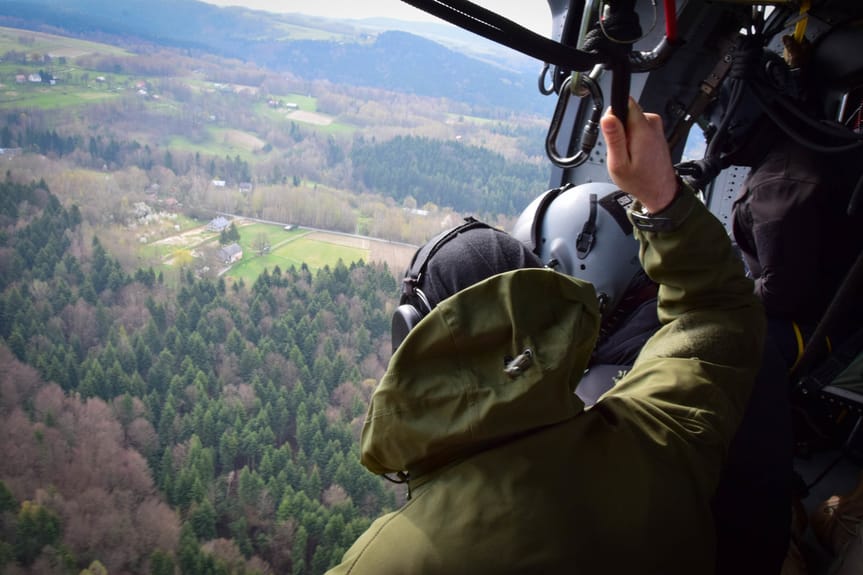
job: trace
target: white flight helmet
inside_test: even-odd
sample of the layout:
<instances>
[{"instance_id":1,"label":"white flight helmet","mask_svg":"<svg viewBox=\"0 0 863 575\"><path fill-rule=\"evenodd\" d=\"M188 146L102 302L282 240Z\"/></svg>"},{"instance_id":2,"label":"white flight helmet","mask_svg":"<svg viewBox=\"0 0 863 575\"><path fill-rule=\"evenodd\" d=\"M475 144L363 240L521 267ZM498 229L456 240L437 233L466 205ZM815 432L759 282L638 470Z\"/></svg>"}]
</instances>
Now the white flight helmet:
<instances>
[{"instance_id":1,"label":"white flight helmet","mask_svg":"<svg viewBox=\"0 0 863 575\"><path fill-rule=\"evenodd\" d=\"M616 307L632 282L642 271L638 255L639 245L632 232L632 226L626 216L626 208L634 200L612 183L587 183L576 186L569 184L547 191L529 204L516 221L512 235L530 248L548 267L593 284L599 297L602 316L607 317Z\"/></svg>"}]
</instances>

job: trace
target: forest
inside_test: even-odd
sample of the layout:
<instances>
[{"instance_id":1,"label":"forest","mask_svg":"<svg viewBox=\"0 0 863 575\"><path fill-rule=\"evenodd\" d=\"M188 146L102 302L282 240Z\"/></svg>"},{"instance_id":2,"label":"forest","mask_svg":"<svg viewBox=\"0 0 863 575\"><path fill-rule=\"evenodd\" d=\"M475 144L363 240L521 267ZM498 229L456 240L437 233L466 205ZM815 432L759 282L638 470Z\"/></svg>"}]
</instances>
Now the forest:
<instances>
[{"instance_id":1,"label":"forest","mask_svg":"<svg viewBox=\"0 0 863 575\"><path fill-rule=\"evenodd\" d=\"M356 176L367 189L376 190L400 202L411 196L421 205L430 202L437 205L450 206L461 212L487 214L509 213L517 214L541 192L540 182L547 176L547 167L537 164L508 162L500 155L485 149L462 144L458 141L445 141L409 136L399 136L382 143L368 143L361 141L353 146L351 158Z\"/></svg>"},{"instance_id":2,"label":"forest","mask_svg":"<svg viewBox=\"0 0 863 575\"><path fill-rule=\"evenodd\" d=\"M313 275L306 267L268 270L252 285L197 278L189 271L175 288L149 268L127 274L96 237L86 242L78 206L64 207L43 182L18 183L8 175L0 185L0 408L0 571L7 573L137 573L157 575L211 573L320 573L335 562L375 515L394 507L400 494L361 468L356 443L368 399L389 355L389 315L398 289L387 267L362 263L323 268Z\"/></svg>"},{"instance_id":3,"label":"forest","mask_svg":"<svg viewBox=\"0 0 863 575\"><path fill-rule=\"evenodd\" d=\"M502 155L482 147L426 137L398 136L382 142L369 141L360 134L351 145L349 155L332 137L323 142L327 168L332 170L340 164L348 164L359 191L374 192L402 203L410 196L420 205L431 203L458 211L479 214L517 214L540 192L548 170L539 163L507 161ZM33 130L32 125L41 123L29 118L29 129L21 129L22 118L9 116L0 130L0 148L15 147L58 157L75 156L77 164L95 168L103 166L113 170L132 167L148 172L159 166L179 177L190 176L196 171L208 178L219 177L234 185L254 180L262 184L299 184L301 176L314 177L320 173L313 169L299 167L289 179L286 167L277 165L267 174L254 169L240 156L210 157L167 150L160 152L135 140L117 140L112 136L104 138L100 135L85 137L81 133L62 136L55 129ZM309 137L293 122L288 133L298 143Z\"/></svg>"},{"instance_id":4,"label":"forest","mask_svg":"<svg viewBox=\"0 0 863 575\"><path fill-rule=\"evenodd\" d=\"M319 574L335 563L373 518L400 505L405 491L362 468L357 445L369 399L390 358L389 326L398 295L397 271L380 262L343 262L313 270L306 265L267 269L253 281L234 280L193 267L190 257L166 267L171 255L151 245L211 220L213 211L418 245L469 213L504 228L546 184L541 153L546 122L523 103L507 108L485 101L447 99L372 85L345 85L223 57L203 46L152 43L150 32L119 38L120 30L90 30L90 40L116 42L112 46L56 34L63 31L34 20L32 30L0 28L0 440L0 571L5 575L138 575ZM384 75L407 81L406 72L374 52L387 42L428 61L454 58L452 66L415 65L411 70L438 89L432 69L489 75L457 54L403 34L361 40L366 60L380 60ZM8 7L88 34L80 15L56 10L88 3L14 2ZM311 60L342 49L335 40L308 44L284 42L282 53L305 46ZM155 17L130 23L138 27L158 22L161 2L137 3ZM153 223L136 214L140 206L164 219ZM183 34L191 27L178 19L169 23ZM480 89L503 97L524 91ZM117 12L119 4L92 0Z\"/></svg>"}]
</instances>

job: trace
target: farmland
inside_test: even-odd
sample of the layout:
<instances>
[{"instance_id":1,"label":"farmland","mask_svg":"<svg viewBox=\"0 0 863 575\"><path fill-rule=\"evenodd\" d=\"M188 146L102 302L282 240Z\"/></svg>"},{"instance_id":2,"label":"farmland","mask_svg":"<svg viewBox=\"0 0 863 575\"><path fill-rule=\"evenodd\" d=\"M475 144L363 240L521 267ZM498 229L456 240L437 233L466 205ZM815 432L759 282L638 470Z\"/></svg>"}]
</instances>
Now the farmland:
<instances>
[{"instance_id":1,"label":"farmland","mask_svg":"<svg viewBox=\"0 0 863 575\"><path fill-rule=\"evenodd\" d=\"M415 250L414 246L365 237L298 228L287 230L281 225L238 219L232 222L237 227L240 238L238 242L243 251L243 259L230 265L221 265L213 272L230 280L251 284L265 270L299 268L305 264L313 273L326 266L333 267L340 261L347 265L359 262L384 262L395 274L406 268ZM178 266L192 265L200 269L206 262L216 263L213 256L219 249L219 233L206 230L206 225L197 225L142 245L140 251L159 263L155 268L167 272Z\"/></svg>"}]
</instances>

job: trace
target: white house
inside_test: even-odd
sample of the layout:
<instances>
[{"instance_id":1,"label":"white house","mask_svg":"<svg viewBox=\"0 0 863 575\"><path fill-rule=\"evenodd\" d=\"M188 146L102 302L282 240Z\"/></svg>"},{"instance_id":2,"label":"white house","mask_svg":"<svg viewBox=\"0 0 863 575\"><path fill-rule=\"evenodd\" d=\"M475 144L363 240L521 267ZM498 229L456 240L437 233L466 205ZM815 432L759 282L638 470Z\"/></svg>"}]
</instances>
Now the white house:
<instances>
[{"instance_id":1,"label":"white house","mask_svg":"<svg viewBox=\"0 0 863 575\"><path fill-rule=\"evenodd\" d=\"M230 221L220 215L209 222L206 228L208 231L219 232L223 231L230 225Z\"/></svg>"},{"instance_id":2,"label":"white house","mask_svg":"<svg viewBox=\"0 0 863 575\"><path fill-rule=\"evenodd\" d=\"M218 256L221 261L226 264L232 264L242 259L243 255L243 251L240 245L236 243L232 243L219 250Z\"/></svg>"}]
</instances>

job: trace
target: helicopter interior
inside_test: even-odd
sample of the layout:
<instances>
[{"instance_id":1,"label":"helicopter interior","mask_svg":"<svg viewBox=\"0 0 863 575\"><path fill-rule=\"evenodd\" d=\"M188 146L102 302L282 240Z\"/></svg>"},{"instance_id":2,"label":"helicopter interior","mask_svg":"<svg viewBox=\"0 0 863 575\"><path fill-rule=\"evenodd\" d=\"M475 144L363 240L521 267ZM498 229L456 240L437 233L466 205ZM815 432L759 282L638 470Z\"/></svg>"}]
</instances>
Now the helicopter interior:
<instances>
[{"instance_id":1,"label":"helicopter interior","mask_svg":"<svg viewBox=\"0 0 863 575\"><path fill-rule=\"evenodd\" d=\"M792 138L820 153L841 154L857 169L845 210L858 218L863 208L863 61L863 3L858 0L666 0L657 4L656 0L547 0L552 22L549 39L529 31L489 10L463 0L402 0L407 3L468 30L533 57L542 63L537 90L559 100L549 123L546 150L550 165L549 188L609 181L605 163L605 147L597 124L607 105L623 120L628 96L635 98L643 109L660 114L678 174L691 179L701 191L703 200L731 234L731 209L749 169L726 161L717 150L730 138L723 116L734 105L754 107L754 115L768 114ZM856 332L825 356L808 344L788 377L795 414L795 468L806 485L806 505L810 509L834 493L847 492L859 482L863 459L863 323L857 323ZM863 292L863 254L858 254L816 328L816 336L859 307L859 294ZM788 74L780 76L763 66L764 85L751 84L734 92L735 55L744 44L788 62ZM802 66L813 91L804 112L798 104L793 85ZM805 46L805 65L789 50L789 46ZM821 558L821 569L826 570L827 558Z\"/></svg>"}]
</instances>

